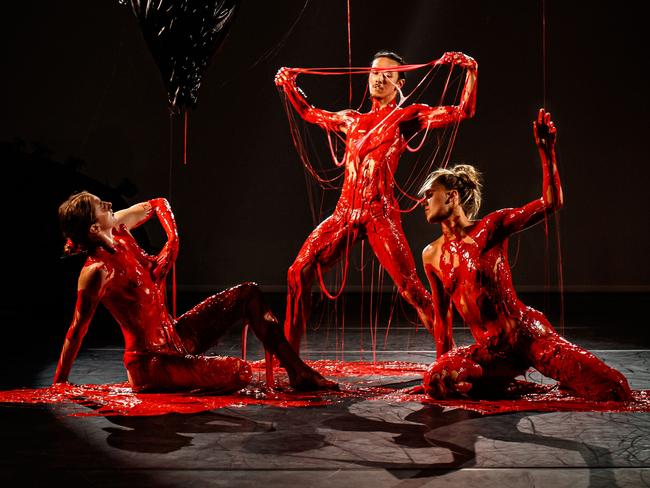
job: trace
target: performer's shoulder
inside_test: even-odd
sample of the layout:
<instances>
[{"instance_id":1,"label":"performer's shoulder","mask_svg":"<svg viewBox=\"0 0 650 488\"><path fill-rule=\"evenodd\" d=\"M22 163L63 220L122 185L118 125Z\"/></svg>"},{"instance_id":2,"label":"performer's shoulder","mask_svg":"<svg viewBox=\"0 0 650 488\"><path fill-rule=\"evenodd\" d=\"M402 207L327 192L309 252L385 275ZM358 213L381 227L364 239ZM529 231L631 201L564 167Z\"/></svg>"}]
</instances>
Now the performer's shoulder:
<instances>
[{"instance_id":1,"label":"performer's shoulder","mask_svg":"<svg viewBox=\"0 0 650 488\"><path fill-rule=\"evenodd\" d=\"M423 250L422 253L422 258L424 263L430 263L434 261L435 256L439 254L442 240L442 237L441 237L429 243Z\"/></svg>"},{"instance_id":2,"label":"performer's shoulder","mask_svg":"<svg viewBox=\"0 0 650 488\"><path fill-rule=\"evenodd\" d=\"M93 258L89 258L86 262L81 271L79 276L78 287L80 289L92 288L105 282L110 276L109 264L100 259Z\"/></svg>"}]
</instances>

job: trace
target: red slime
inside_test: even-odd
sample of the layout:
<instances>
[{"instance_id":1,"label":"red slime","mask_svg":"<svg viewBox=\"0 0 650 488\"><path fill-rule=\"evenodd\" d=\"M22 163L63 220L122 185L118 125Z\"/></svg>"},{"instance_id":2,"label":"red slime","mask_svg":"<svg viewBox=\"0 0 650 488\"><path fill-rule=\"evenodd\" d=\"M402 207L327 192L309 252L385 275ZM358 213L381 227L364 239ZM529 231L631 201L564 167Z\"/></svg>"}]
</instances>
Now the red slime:
<instances>
[{"instance_id":1,"label":"red slime","mask_svg":"<svg viewBox=\"0 0 650 488\"><path fill-rule=\"evenodd\" d=\"M557 411L650 412L650 390L636 390L632 392L632 399L627 402L597 402L581 399L547 385L537 385L536 392L530 393L531 388L518 397L495 400L473 400L469 399L435 400L424 394L415 394L406 389L398 389L388 386L369 386L379 377L395 377L394 385L417 380L429 365L406 362L342 362L327 360L308 362L312 367L336 378L361 378L362 382L348 383L341 381L341 391L303 393L287 388L286 378L283 374L277 390L261 389L252 385L238 393L227 395L212 395L194 392L178 393L137 393L126 383L102 385L82 385L56 384L47 388L0 391L0 403L77 405L65 412L73 416L148 416L174 413L189 414L222 408L242 407L249 405L260 405L279 408L296 408L333 405L345 399L378 400L392 404L415 402L476 411L485 415L521 411ZM260 383L266 368L264 360L251 363L256 383Z\"/></svg>"}]
</instances>

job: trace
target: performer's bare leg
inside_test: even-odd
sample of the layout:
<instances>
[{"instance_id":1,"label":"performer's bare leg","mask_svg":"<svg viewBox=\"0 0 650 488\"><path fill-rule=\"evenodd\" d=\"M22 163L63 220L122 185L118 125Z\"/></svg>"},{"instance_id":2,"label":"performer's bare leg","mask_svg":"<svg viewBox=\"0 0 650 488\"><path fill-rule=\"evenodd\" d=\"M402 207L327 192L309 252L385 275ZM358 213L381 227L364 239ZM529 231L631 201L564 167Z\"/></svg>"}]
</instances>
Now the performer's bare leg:
<instances>
[{"instance_id":1,"label":"performer's bare leg","mask_svg":"<svg viewBox=\"0 0 650 488\"><path fill-rule=\"evenodd\" d=\"M306 329L306 324L309 318L311 309L311 287L317 272L317 265L320 264L323 273L341 259L354 244L358 236L358 230L353 228L349 222L335 213L320 224L307 238L294 262L288 270L288 289L286 315L284 327L285 335L295 351L299 351L301 339Z\"/></svg>"}]
</instances>

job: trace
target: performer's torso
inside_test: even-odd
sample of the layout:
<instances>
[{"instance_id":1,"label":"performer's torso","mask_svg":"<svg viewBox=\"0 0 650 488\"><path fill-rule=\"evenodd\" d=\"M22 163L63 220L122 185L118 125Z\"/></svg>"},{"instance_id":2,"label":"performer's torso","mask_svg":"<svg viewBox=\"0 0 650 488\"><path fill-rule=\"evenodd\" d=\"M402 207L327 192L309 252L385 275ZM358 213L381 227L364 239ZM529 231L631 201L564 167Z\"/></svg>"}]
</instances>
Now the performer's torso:
<instances>
[{"instance_id":1,"label":"performer's torso","mask_svg":"<svg viewBox=\"0 0 650 488\"><path fill-rule=\"evenodd\" d=\"M152 258L144 252L126 229L122 229L114 234L115 252L101 250L96 258L90 258L87 263L101 262L109 274L109 280L101 301L120 325L125 341L125 352L149 352L179 354L184 354L185 350L175 330L173 322L166 308L164 287L154 281L152 277Z\"/></svg>"},{"instance_id":2,"label":"performer's torso","mask_svg":"<svg viewBox=\"0 0 650 488\"><path fill-rule=\"evenodd\" d=\"M476 224L464 238L441 238L438 255L435 259L438 265L435 269L427 269L427 272L435 272L443 287L445 292L451 299L457 311L471 331L477 343L497 345L513 341L517 337L515 333L528 309L518 298L513 285L507 254L507 240L502 240L488 248L487 238L494 229L490 229L491 219L487 216Z\"/></svg>"},{"instance_id":3,"label":"performer's torso","mask_svg":"<svg viewBox=\"0 0 650 488\"><path fill-rule=\"evenodd\" d=\"M348 128L346 143L344 182L338 207L354 208L358 209L375 204L395 206L396 202L393 194L394 176L401 155L405 147L405 141L400 128L400 122L404 121L405 111L392 105L363 114L358 114L356 121Z\"/></svg>"}]
</instances>

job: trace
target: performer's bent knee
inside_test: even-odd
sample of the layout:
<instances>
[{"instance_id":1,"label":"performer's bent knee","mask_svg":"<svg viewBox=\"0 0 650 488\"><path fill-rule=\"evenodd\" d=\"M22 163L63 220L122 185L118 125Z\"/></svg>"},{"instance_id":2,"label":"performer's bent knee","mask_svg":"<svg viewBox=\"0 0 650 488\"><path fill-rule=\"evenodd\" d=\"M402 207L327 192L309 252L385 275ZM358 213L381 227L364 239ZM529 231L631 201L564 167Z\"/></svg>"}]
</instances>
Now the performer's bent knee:
<instances>
[{"instance_id":1,"label":"performer's bent knee","mask_svg":"<svg viewBox=\"0 0 650 488\"><path fill-rule=\"evenodd\" d=\"M233 287L234 289L239 291L239 292L247 297L253 298L256 297L261 296L262 292L257 283L250 281L248 282L244 282L240 284Z\"/></svg>"}]
</instances>

